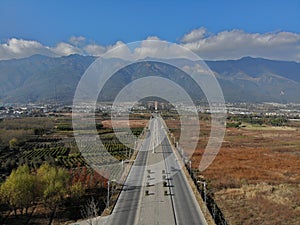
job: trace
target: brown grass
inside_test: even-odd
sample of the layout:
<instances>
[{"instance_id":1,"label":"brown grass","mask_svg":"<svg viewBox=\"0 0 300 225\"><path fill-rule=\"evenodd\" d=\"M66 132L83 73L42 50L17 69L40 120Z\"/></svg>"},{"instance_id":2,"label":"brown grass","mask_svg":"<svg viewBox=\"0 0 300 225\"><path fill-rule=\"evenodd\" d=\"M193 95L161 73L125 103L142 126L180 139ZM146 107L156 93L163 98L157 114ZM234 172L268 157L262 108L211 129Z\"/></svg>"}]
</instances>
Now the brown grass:
<instances>
[{"instance_id":1,"label":"brown grass","mask_svg":"<svg viewBox=\"0 0 300 225\"><path fill-rule=\"evenodd\" d=\"M130 128L134 128L145 127L147 125L148 121L149 120L129 120L129 126ZM118 128L123 128L127 127L128 120L116 120L114 122ZM111 120L106 120L102 121L104 128L112 128L112 125Z\"/></svg>"},{"instance_id":2,"label":"brown grass","mask_svg":"<svg viewBox=\"0 0 300 225\"><path fill-rule=\"evenodd\" d=\"M300 131L296 129L261 129L257 128L245 129L227 128L224 141L219 153L213 162L202 174L209 183L210 192L214 193L215 199L225 215L226 218L230 224L299 224L300 218ZM192 157L193 167L197 168L201 159L208 140L210 129L208 121L200 121L201 131L198 147ZM173 129L175 136L179 137L179 123L174 121L167 121L167 125Z\"/></svg>"}]
</instances>

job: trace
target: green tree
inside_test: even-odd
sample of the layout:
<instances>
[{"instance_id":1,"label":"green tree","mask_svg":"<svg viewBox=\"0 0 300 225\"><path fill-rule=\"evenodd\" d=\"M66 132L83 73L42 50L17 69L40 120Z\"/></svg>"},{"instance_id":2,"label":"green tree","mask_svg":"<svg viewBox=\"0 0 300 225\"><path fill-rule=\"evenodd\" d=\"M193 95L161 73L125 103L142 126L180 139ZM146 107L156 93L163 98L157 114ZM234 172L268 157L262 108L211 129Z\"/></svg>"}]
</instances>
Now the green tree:
<instances>
[{"instance_id":1,"label":"green tree","mask_svg":"<svg viewBox=\"0 0 300 225\"><path fill-rule=\"evenodd\" d=\"M2 200L9 205L11 209L15 212L15 215L17 215L17 210L19 210L22 215L24 208L27 215L28 209L34 202L36 196L35 193L36 181L35 176L32 175L28 165L18 166L17 170L13 170L11 174L1 186L1 191L0 189L1 195Z\"/></svg>"},{"instance_id":2,"label":"green tree","mask_svg":"<svg viewBox=\"0 0 300 225\"><path fill-rule=\"evenodd\" d=\"M63 201L66 196L68 189L68 182L70 178L70 176L66 169L54 167L49 165L50 164L43 164L37 171L38 189L46 207L48 207L51 211L50 219L49 224L51 224L55 214L55 212L57 208Z\"/></svg>"},{"instance_id":3,"label":"green tree","mask_svg":"<svg viewBox=\"0 0 300 225\"><path fill-rule=\"evenodd\" d=\"M78 213L81 205L82 205L82 196L84 195L85 191L83 184L81 182L77 181L77 182L72 184L69 189L70 197L70 202L72 206L70 209L70 211L72 219L77 220L80 218L80 213Z\"/></svg>"},{"instance_id":4,"label":"green tree","mask_svg":"<svg viewBox=\"0 0 300 225\"><path fill-rule=\"evenodd\" d=\"M69 190L70 192L70 196L73 201L76 202L83 196L85 191L83 186L82 183L78 182L74 183L72 186L71 185Z\"/></svg>"},{"instance_id":5,"label":"green tree","mask_svg":"<svg viewBox=\"0 0 300 225\"><path fill-rule=\"evenodd\" d=\"M12 138L9 142L9 146L10 150L13 150L17 147L18 141L16 138Z\"/></svg>"}]
</instances>

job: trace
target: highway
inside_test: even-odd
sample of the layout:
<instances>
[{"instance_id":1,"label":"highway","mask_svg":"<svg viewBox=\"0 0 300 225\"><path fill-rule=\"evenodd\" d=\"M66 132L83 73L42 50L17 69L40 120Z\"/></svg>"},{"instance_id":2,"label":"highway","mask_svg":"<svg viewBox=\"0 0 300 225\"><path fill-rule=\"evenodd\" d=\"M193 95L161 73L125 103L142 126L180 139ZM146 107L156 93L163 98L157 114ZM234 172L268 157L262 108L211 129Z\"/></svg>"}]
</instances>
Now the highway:
<instances>
[{"instance_id":1,"label":"highway","mask_svg":"<svg viewBox=\"0 0 300 225\"><path fill-rule=\"evenodd\" d=\"M126 181L115 207L106 224L117 225L138 225L157 224L169 225L173 224L178 225L184 225L188 224L195 225L207 224L188 182L179 165L178 160L167 137L166 128L162 119L160 116L156 116L149 121L149 129L138 153L135 161ZM167 181L167 185L163 185L163 181ZM147 190L150 194L145 194Z\"/></svg>"},{"instance_id":2,"label":"highway","mask_svg":"<svg viewBox=\"0 0 300 225\"><path fill-rule=\"evenodd\" d=\"M182 171L179 167L177 160L178 160L175 155L172 148L168 138L166 136L162 142L163 151L166 164L167 171L176 172L170 179L170 184L174 204L174 208L176 219L176 224L206 224L206 222L189 184L188 183L186 178Z\"/></svg>"},{"instance_id":3,"label":"highway","mask_svg":"<svg viewBox=\"0 0 300 225\"><path fill-rule=\"evenodd\" d=\"M131 225L136 224L135 220L137 219L136 217L138 210L138 206L140 198L141 198L143 182L145 174L148 151L150 144L150 139L146 138L141 145L141 147L133 164L133 166L129 173L125 183L122 191L119 197L115 207L112 213L109 224L114 225ZM146 137L148 137L150 132L147 132ZM150 123L148 127L153 127Z\"/></svg>"}]
</instances>

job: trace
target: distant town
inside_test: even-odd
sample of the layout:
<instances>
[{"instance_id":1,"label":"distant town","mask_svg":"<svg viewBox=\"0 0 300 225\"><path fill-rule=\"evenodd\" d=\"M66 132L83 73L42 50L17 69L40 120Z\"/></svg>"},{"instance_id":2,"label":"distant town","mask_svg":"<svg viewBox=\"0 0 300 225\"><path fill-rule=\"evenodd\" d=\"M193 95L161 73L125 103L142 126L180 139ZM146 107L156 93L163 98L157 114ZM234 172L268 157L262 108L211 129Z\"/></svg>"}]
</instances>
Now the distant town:
<instances>
[{"instance_id":1,"label":"distant town","mask_svg":"<svg viewBox=\"0 0 300 225\"><path fill-rule=\"evenodd\" d=\"M250 115L273 116L283 116L289 119L296 120L300 120L300 104L290 103L285 104L277 103L226 103L226 108L227 114L232 115ZM57 113L72 113L72 105L52 104L4 104L0 106L0 119L7 118L34 117L44 117L53 116ZM139 104L127 103L113 107L112 103L99 103L96 108L96 111L107 112L111 112L112 109L116 110L120 112L142 111L154 109L155 101L148 101ZM156 107L160 110L168 110L173 111L181 108L184 109L188 109L188 106L180 104L175 106L168 103L162 102L158 102ZM198 112L203 113L211 113L210 109L208 105L203 106L199 105L196 108ZM89 111L94 109L88 103L87 106L82 109L84 111Z\"/></svg>"}]
</instances>

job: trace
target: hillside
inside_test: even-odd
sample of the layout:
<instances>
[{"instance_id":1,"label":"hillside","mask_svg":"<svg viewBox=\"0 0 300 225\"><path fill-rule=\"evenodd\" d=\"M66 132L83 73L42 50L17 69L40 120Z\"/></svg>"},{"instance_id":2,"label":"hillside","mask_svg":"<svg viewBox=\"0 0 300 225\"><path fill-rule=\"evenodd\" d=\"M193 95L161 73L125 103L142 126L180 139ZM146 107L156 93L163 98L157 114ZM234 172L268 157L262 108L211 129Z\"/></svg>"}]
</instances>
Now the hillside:
<instances>
[{"instance_id":1,"label":"hillside","mask_svg":"<svg viewBox=\"0 0 300 225\"><path fill-rule=\"evenodd\" d=\"M27 58L7 60L0 61L0 103L56 102L67 103L71 103L78 82L84 72L95 59L95 57L77 55L55 58L39 55L35 55ZM267 101L278 102L300 102L300 63L268 60L259 58L254 58L247 57L237 60L215 61L207 61L208 66L213 70L223 90L225 98L227 102L263 102ZM138 63L130 67L125 68L117 73L111 81L106 85L105 92L101 99L104 100L112 100L120 88L133 80L141 77L145 75L156 75L168 78L183 86L194 100L199 100L203 99L203 94L190 79L180 70L159 63L149 62L147 63Z\"/></svg>"},{"instance_id":2,"label":"hillside","mask_svg":"<svg viewBox=\"0 0 300 225\"><path fill-rule=\"evenodd\" d=\"M94 60L94 57L87 57L76 55L71 55L66 57L54 58L39 55L35 55L28 58L8 60L0 61L0 102L7 103L47 102L71 102L78 82L81 76L88 67Z\"/></svg>"}]
</instances>

